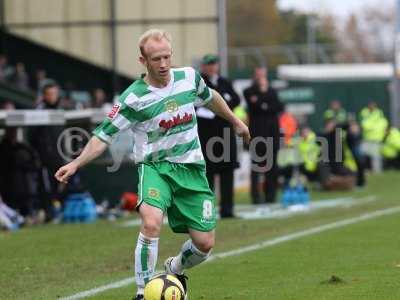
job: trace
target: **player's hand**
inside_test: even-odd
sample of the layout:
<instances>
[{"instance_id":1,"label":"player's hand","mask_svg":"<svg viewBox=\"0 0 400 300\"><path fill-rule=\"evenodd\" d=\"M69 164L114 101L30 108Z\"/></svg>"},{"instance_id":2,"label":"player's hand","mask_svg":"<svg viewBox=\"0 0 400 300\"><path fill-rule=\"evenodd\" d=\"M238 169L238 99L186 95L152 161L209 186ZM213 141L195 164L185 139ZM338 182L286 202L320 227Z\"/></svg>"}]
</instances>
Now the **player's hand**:
<instances>
[{"instance_id":1,"label":"player's hand","mask_svg":"<svg viewBox=\"0 0 400 300\"><path fill-rule=\"evenodd\" d=\"M243 138L245 143L248 144L250 143L251 136L248 128L239 118L234 126L235 133L239 136Z\"/></svg>"},{"instance_id":2,"label":"player's hand","mask_svg":"<svg viewBox=\"0 0 400 300\"><path fill-rule=\"evenodd\" d=\"M65 165L58 170L55 174L55 178L60 182L67 184L70 177L74 175L76 172L78 168L78 167L74 161L73 161Z\"/></svg>"}]
</instances>

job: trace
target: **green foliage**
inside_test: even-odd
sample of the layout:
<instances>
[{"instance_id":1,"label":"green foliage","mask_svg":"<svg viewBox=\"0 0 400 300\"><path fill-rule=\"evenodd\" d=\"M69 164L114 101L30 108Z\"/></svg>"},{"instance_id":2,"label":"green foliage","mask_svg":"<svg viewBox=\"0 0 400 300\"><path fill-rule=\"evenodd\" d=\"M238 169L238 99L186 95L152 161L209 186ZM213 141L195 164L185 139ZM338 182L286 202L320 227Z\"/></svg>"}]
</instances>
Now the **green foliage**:
<instances>
[{"instance_id":1,"label":"green foliage","mask_svg":"<svg viewBox=\"0 0 400 300\"><path fill-rule=\"evenodd\" d=\"M308 35L313 34L316 44L337 44L336 35L336 24L333 17L328 15L322 16L315 14L308 14L292 10L286 11L279 11L275 0L236 0L227 2L228 48L240 48L241 52L230 52L239 54L230 57L229 64L230 71L245 73L251 71L256 65L267 64L270 69L275 69L278 65L293 62L293 57L298 61L304 61L307 56L308 47L304 47L307 43ZM329 48L335 51L335 48Z\"/></svg>"},{"instance_id":2,"label":"green foliage","mask_svg":"<svg viewBox=\"0 0 400 300\"><path fill-rule=\"evenodd\" d=\"M336 41L334 33L334 24L332 16L321 17L314 14L308 14L292 10L286 11L279 11L275 0L266 0L262 1L254 0L237 0L233 1L227 1L228 45L232 47L267 46L285 44L304 44L307 42L308 18L313 18L317 21L316 43L332 43Z\"/></svg>"},{"instance_id":3,"label":"green foliage","mask_svg":"<svg viewBox=\"0 0 400 300\"><path fill-rule=\"evenodd\" d=\"M321 17L315 14L308 14L299 12L292 10L284 11L280 13L281 18L283 22L287 27L286 34L283 38L285 38L284 43L291 44L307 44L307 39L308 29L310 22L314 22L316 30L316 43L325 44L330 44L336 42L335 32L335 28L332 17L328 16ZM310 20L313 19L314 21Z\"/></svg>"},{"instance_id":4,"label":"green foliage","mask_svg":"<svg viewBox=\"0 0 400 300\"><path fill-rule=\"evenodd\" d=\"M231 47L235 47L258 46L279 44L281 40L281 36L284 30L285 30L277 9L275 0L266 0L262 1L256 0L237 0L233 1L227 1L227 17L228 39L228 45Z\"/></svg>"}]
</instances>

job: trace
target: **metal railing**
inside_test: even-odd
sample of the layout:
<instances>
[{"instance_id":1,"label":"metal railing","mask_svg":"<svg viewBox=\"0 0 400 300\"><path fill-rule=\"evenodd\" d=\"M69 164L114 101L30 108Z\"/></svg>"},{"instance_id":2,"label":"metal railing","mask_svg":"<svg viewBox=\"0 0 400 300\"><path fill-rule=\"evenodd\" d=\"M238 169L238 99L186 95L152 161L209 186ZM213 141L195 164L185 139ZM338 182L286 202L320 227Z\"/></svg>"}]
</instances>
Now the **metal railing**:
<instances>
[{"instance_id":1,"label":"metal railing","mask_svg":"<svg viewBox=\"0 0 400 300\"><path fill-rule=\"evenodd\" d=\"M251 68L257 65L265 65L272 66L284 63L285 64L326 63L340 63L340 57L337 56L338 47L334 44L314 44L310 46L309 44L289 44L287 45L258 46L249 47L229 48L229 60L231 68L242 69ZM362 57L354 53L354 62L362 62ZM313 61L309 61L312 56ZM309 54L313 51L313 55Z\"/></svg>"}]
</instances>

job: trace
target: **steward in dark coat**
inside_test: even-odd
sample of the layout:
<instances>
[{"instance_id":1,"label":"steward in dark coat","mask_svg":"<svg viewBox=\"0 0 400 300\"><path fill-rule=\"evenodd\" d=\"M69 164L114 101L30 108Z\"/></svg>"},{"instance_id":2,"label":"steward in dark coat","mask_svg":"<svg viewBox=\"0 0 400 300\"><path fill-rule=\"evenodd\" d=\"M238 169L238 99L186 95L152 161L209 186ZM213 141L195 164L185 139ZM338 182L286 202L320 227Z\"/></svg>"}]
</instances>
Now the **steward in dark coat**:
<instances>
[{"instance_id":1,"label":"steward in dark coat","mask_svg":"<svg viewBox=\"0 0 400 300\"><path fill-rule=\"evenodd\" d=\"M267 72L265 68L256 68L255 71L254 83L248 88L244 90L244 96L247 102L249 119L249 128L253 141L256 138L265 138L267 143L263 142L257 142L253 153L251 153L253 164L262 168L266 166L272 166L261 172L256 170L252 166L251 179L251 192L253 203L257 204L265 202L270 203L275 202L276 198L278 174L277 163L277 158L279 147L280 134L279 123L279 116L283 109L283 105L279 100L276 92L269 84L267 77ZM258 189L259 176L263 172L265 176L265 200L261 198ZM258 158L266 157L262 162ZM272 146L272 150L267 148Z\"/></svg>"},{"instance_id":2,"label":"steward in dark coat","mask_svg":"<svg viewBox=\"0 0 400 300\"><path fill-rule=\"evenodd\" d=\"M201 107L197 109L198 131L203 153L206 161L207 176L210 187L214 190L214 178L216 174L220 175L221 206L220 217L233 217L233 188L234 176L233 178L234 169L238 167L237 154L236 137L232 127L227 121L217 116L205 107ZM201 74L207 86L219 92L225 100L231 110L240 104L240 99L234 90L229 80L219 76L219 70L218 57L214 55L206 55L202 61L202 70ZM210 153L207 152L207 142L211 142L215 141L209 151Z\"/></svg>"},{"instance_id":3,"label":"steward in dark coat","mask_svg":"<svg viewBox=\"0 0 400 300\"><path fill-rule=\"evenodd\" d=\"M46 221L50 221L53 216L52 205L52 201L61 199L61 195L60 193L61 187L57 180L55 179L54 174L65 162L65 161L57 146L58 140L65 128L63 125L47 125L32 127L29 133L29 139L32 146L38 153L42 165L41 196L42 202L41 206L46 210ZM61 108L60 103L59 88L57 84L51 81L42 88L42 101L38 104L37 109L57 110Z\"/></svg>"}]
</instances>

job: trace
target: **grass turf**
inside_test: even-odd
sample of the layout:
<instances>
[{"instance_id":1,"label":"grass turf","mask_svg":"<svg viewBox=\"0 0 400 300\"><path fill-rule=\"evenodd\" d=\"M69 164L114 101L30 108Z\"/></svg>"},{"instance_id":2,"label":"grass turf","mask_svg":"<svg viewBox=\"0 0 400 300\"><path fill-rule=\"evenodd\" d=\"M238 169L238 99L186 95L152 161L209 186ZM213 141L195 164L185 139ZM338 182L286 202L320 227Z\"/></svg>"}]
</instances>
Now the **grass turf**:
<instances>
[{"instance_id":1,"label":"grass turf","mask_svg":"<svg viewBox=\"0 0 400 300\"><path fill-rule=\"evenodd\" d=\"M400 222L399 216L395 215L365 222L279 245L274 247L214 262L189 271L191 299L376 299L400 299L398 280L400 269L395 266L400 263L396 230ZM0 299L54 299L131 276L133 250L139 228L122 228L113 223L103 221L95 224L83 225L54 225L25 229L18 232L0 234ZM347 193L337 193L333 196L352 196L361 197L374 194L379 200L347 208L336 208L283 219L250 221L238 220L221 221L218 227L216 252L221 252L304 229L387 207L399 205L398 198L400 187L395 184L400 178L400 174L391 172L371 177L367 188L359 192ZM177 251L186 237L175 235L165 226L160 245L160 262ZM135 288L131 286L106 292L95 296L90 299L130 299ZM344 283L329 283L332 274L342 279ZM332 198L333 194L315 194L314 197Z\"/></svg>"},{"instance_id":2,"label":"grass turf","mask_svg":"<svg viewBox=\"0 0 400 300\"><path fill-rule=\"evenodd\" d=\"M280 299L375 299L400 299L400 284L397 279L400 274L400 257L398 253L398 233L393 229L399 227L399 216L395 215L372 220L292 241L271 248L258 250L241 256L227 258L223 260L200 266L190 271L190 299L207 299L211 300L228 299L232 300L249 299L255 300ZM132 292L132 287L127 287L95 296L89 299L128 299Z\"/></svg>"}]
</instances>

